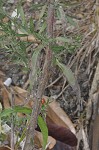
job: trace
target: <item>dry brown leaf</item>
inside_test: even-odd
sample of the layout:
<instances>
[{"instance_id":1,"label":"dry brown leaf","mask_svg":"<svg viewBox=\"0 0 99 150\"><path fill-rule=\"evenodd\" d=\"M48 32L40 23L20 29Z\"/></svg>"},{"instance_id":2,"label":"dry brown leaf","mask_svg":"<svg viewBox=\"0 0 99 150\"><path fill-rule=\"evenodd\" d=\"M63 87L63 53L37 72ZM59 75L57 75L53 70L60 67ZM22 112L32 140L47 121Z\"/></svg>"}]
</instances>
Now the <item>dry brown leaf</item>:
<instances>
[{"instance_id":1,"label":"dry brown leaf","mask_svg":"<svg viewBox=\"0 0 99 150\"><path fill-rule=\"evenodd\" d=\"M54 123L60 126L62 126L68 128L74 133L75 133L75 129L71 121L64 111L61 109L59 103L58 103L55 101L54 101L50 103L48 107L48 111L47 115L49 119L50 122L50 120ZM16 86L14 87L12 87L15 92L15 105L22 105L24 102L24 100L28 94L28 92L27 91ZM6 88L4 88L2 94L3 94L4 106L6 108L10 107L9 100L9 98L11 94ZM43 142L42 134L37 132L36 135L35 139L37 143L37 145L42 146L42 140ZM56 140L53 138L49 136L48 139L48 144L49 142L48 148L51 149L56 144ZM32 107L31 103L27 103L29 104L26 104L26 106L31 108ZM48 99L48 97L43 97L46 99ZM17 92L17 96L16 94ZM21 115L20 113L19 115Z\"/></svg>"},{"instance_id":2,"label":"dry brown leaf","mask_svg":"<svg viewBox=\"0 0 99 150\"><path fill-rule=\"evenodd\" d=\"M30 36L20 37L20 40L25 41L33 42L38 43L40 42L38 41L37 41L35 37L32 35L28 35Z\"/></svg>"},{"instance_id":3,"label":"dry brown leaf","mask_svg":"<svg viewBox=\"0 0 99 150\"><path fill-rule=\"evenodd\" d=\"M13 86L14 91L18 94L24 97L27 97L28 92L25 90L17 86Z\"/></svg>"},{"instance_id":4,"label":"dry brown leaf","mask_svg":"<svg viewBox=\"0 0 99 150\"><path fill-rule=\"evenodd\" d=\"M11 107L10 104L9 100L10 98L10 94L7 89L3 86L2 91L1 89L2 93L3 101L4 108L8 108Z\"/></svg>"},{"instance_id":5,"label":"dry brown leaf","mask_svg":"<svg viewBox=\"0 0 99 150\"><path fill-rule=\"evenodd\" d=\"M2 80L5 76L5 75L0 69L0 76L1 82Z\"/></svg>"},{"instance_id":6,"label":"dry brown leaf","mask_svg":"<svg viewBox=\"0 0 99 150\"><path fill-rule=\"evenodd\" d=\"M61 109L59 103L54 100L54 101L49 104L47 112L48 110L47 116L48 114L48 116L52 121L58 125L68 128L75 134L75 129L73 124L66 113ZM29 93L25 90L17 86L13 87L14 91L20 96L15 96L15 105L20 105L24 104L24 98L26 98L28 94ZM4 106L5 108L9 108L10 107L9 100L10 94L5 87L4 89L2 89L3 100ZM31 104L32 103L29 103L25 105L28 107L32 107ZM48 99L48 97L43 97L46 99Z\"/></svg>"},{"instance_id":7,"label":"dry brown leaf","mask_svg":"<svg viewBox=\"0 0 99 150\"><path fill-rule=\"evenodd\" d=\"M2 23L6 23L10 20L9 19L8 17L4 17L2 21L4 22Z\"/></svg>"},{"instance_id":8,"label":"dry brown leaf","mask_svg":"<svg viewBox=\"0 0 99 150\"><path fill-rule=\"evenodd\" d=\"M50 119L47 117L46 121L48 129L49 136L51 136L57 140L65 144L67 144L71 146L76 146L77 144L77 139L75 135L70 131L71 130L67 128L62 126L57 125L57 124L52 122L51 119ZM39 128L35 128L39 131L40 131Z\"/></svg>"},{"instance_id":9,"label":"dry brown leaf","mask_svg":"<svg viewBox=\"0 0 99 150\"><path fill-rule=\"evenodd\" d=\"M51 149L55 146L56 142L56 140L50 136L48 136L48 144L49 144L47 148Z\"/></svg>"},{"instance_id":10,"label":"dry brown leaf","mask_svg":"<svg viewBox=\"0 0 99 150\"><path fill-rule=\"evenodd\" d=\"M7 146L2 146L1 148L0 146L0 150L11 150L11 148Z\"/></svg>"},{"instance_id":11,"label":"dry brown leaf","mask_svg":"<svg viewBox=\"0 0 99 150\"><path fill-rule=\"evenodd\" d=\"M42 147L43 143L43 137L41 132L37 131L36 130L35 135L34 141L36 145L40 148ZM48 139L47 144L48 142L47 147L48 149L52 149L55 145L56 144L56 140L50 136L48 136Z\"/></svg>"},{"instance_id":12,"label":"dry brown leaf","mask_svg":"<svg viewBox=\"0 0 99 150\"><path fill-rule=\"evenodd\" d=\"M23 87L23 89L27 89L28 85L29 87L30 82L29 78L24 84Z\"/></svg>"},{"instance_id":13,"label":"dry brown leaf","mask_svg":"<svg viewBox=\"0 0 99 150\"><path fill-rule=\"evenodd\" d=\"M47 112L48 117L55 123L58 125L68 128L75 134L76 132L73 124L68 116L63 110L60 106L60 104L54 100L54 101L49 104ZM48 97L43 97L46 99L48 99Z\"/></svg>"},{"instance_id":14,"label":"dry brown leaf","mask_svg":"<svg viewBox=\"0 0 99 150\"><path fill-rule=\"evenodd\" d=\"M36 39L33 35L26 35L28 36L20 37L20 40L25 41L33 42L36 43L40 43L40 41ZM23 33L19 30L18 29L18 34L25 34Z\"/></svg>"}]
</instances>

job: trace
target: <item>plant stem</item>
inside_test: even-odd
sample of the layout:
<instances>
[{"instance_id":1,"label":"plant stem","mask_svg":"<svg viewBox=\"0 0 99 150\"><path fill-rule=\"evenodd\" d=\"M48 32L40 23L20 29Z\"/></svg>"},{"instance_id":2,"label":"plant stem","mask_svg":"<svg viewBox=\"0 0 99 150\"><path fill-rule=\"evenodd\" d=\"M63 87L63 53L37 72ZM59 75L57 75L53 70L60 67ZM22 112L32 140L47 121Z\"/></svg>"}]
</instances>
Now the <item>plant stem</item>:
<instances>
[{"instance_id":1,"label":"plant stem","mask_svg":"<svg viewBox=\"0 0 99 150\"><path fill-rule=\"evenodd\" d=\"M38 78L36 82L39 82L35 84L37 85L38 83L38 89L36 89L36 94L34 89L32 92L32 93L34 101L31 117L30 122L28 127L26 136L26 140L24 148L24 150L33 150L35 149L34 144L35 128L36 128L38 115L40 111L40 103L41 99L44 94L45 89L49 78L49 73L51 66L52 56L52 52L50 48L50 45L53 43L49 43L49 44L46 49L46 56L44 64L42 71L42 72ZM54 5L53 7L54 0L50 1L48 1L48 12L47 25L48 23L47 31L48 37L51 38L53 37L53 31L54 15ZM35 86L34 84L33 86Z\"/></svg>"}]
</instances>

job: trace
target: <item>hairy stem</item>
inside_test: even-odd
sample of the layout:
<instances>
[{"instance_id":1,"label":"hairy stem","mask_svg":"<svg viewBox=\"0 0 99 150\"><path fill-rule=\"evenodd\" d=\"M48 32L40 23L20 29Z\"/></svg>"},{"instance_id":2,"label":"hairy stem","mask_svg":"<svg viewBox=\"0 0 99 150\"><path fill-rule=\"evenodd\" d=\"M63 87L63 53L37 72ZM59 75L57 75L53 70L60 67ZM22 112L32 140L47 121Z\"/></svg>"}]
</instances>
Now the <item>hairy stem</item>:
<instances>
[{"instance_id":1,"label":"hairy stem","mask_svg":"<svg viewBox=\"0 0 99 150\"><path fill-rule=\"evenodd\" d=\"M50 45L51 44L50 42L46 49L46 56L44 64L42 71L42 73L38 78L37 83L38 81L38 88L35 90L37 91L36 94L34 90L33 89L32 93L34 101L31 117L27 131L26 138L25 147L24 145L24 150L33 150L35 149L34 145L34 141L35 129L37 124L37 120L40 109L40 102L43 95L48 81L50 68L51 68L52 54L52 50L51 52ZM49 2L48 7L48 15L47 22L48 26L47 29L47 33L49 38L53 37L53 31L54 15L54 11L53 2L55 1L49 1L51 2L47 1ZM33 86L35 86L34 84Z\"/></svg>"}]
</instances>

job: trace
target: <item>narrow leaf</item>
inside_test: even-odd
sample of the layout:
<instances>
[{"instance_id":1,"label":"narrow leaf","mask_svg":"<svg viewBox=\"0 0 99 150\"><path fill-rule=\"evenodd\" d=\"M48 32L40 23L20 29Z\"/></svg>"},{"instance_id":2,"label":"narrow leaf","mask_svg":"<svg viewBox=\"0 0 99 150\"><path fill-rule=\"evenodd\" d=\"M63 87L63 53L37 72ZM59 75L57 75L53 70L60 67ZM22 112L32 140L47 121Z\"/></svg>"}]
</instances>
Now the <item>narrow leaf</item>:
<instances>
[{"instance_id":1,"label":"narrow leaf","mask_svg":"<svg viewBox=\"0 0 99 150\"><path fill-rule=\"evenodd\" d=\"M46 124L41 116L38 116L38 124L42 133L43 137L43 149L45 149L47 143L48 137L48 129Z\"/></svg>"},{"instance_id":2,"label":"narrow leaf","mask_svg":"<svg viewBox=\"0 0 99 150\"><path fill-rule=\"evenodd\" d=\"M11 108L7 108L9 109L5 109L0 113L0 117L8 116L15 111Z\"/></svg>"},{"instance_id":3,"label":"narrow leaf","mask_svg":"<svg viewBox=\"0 0 99 150\"><path fill-rule=\"evenodd\" d=\"M44 5L42 8L39 18L39 20L43 17L47 7L47 5Z\"/></svg>"},{"instance_id":4,"label":"narrow leaf","mask_svg":"<svg viewBox=\"0 0 99 150\"><path fill-rule=\"evenodd\" d=\"M1 20L6 16L4 14L0 12L0 20Z\"/></svg>"},{"instance_id":5,"label":"narrow leaf","mask_svg":"<svg viewBox=\"0 0 99 150\"><path fill-rule=\"evenodd\" d=\"M61 5L58 9L60 14L60 18L62 21L63 19L65 23L66 20L65 19L65 13Z\"/></svg>"},{"instance_id":6,"label":"narrow leaf","mask_svg":"<svg viewBox=\"0 0 99 150\"><path fill-rule=\"evenodd\" d=\"M70 39L66 37L56 37L56 40L68 43L71 43L71 39Z\"/></svg>"},{"instance_id":7,"label":"narrow leaf","mask_svg":"<svg viewBox=\"0 0 99 150\"><path fill-rule=\"evenodd\" d=\"M35 78L35 76L37 72L37 66L36 68L37 63L37 59L40 51L38 50L40 49L36 50L35 50L32 56L32 78ZM32 84L33 84L33 83L32 82Z\"/></svg>"},{"instance_id":8,"label":"narrow leaf","mask_svg":"<svg viewBox=\"0 0 99 150\"><path fill-rule=\"evenodd\" d=\"M45 30L47 26L46 22L44 22L39 32L40 34Z\"/></svg>"},{"instance_id":9,"label":"narrow leaf","mask_svg":"<svg viewBox=\"0 0 99 150\"><path fill-rule=\"evenodd\" d=\"M73 19L72 17L66 16L66 18L68 22L69 23L74 26L77 26L77 24Z\"/></svg>"},{"instance_id":10,"label":"narrow leaf","mask_svg":"<svg viewBox=\"0 0 99 150\"><path fill-rule=\"evenodd\" d=\"M31 114L32 110L31 108L19 106L16 106L13 108L14 112L18 113Z\"/></svg>"},{"instance_id":11,"label":"narrow leaf","mask_svg":"<svg viewBox=\"0 0 99 150\"><path fill-rule=\"evenodd\" d=\"M20 5L19 4L17 11L18 11L18 15L19 13L22 21L22 25L25 26L26 26L26 22L25 15L23 9L24 8Z\"/></svg>"},{"instance_id":12,"label":"narrow leaf","mask_svg":"<svg viewBox=\"0 0 99 150\"><path fill-rule=\"evenodd\" d=\"M21 31L22 34L29 35L28 31L23 27L22 27L18 30Z\"/></svg>"},{"instance_id":13,"label":"narrow leaf","mask_svg":"<svg viewBox=\"0 0 99 150\"><path fill-rule=\"evenodd\" d=\"M34 29L33 18L31 16L30 21L30 32L33 33L34 33Z\"/></svg>"},{"instance_id":14,"label":"narrow leaf","mask_svg":"<svg viewBox=\"0 0 99 150\"><path fill-rule=\"evenodd\" d=\"M56 59L56 62L59 67L60 67L63 72L63 73L66 77L68 81L72 88L73 86L74 88L74 86L76 83L75 77L74 77L73 73L70 68L63 64L58 61L58 59Z\"/></svg>"},{"instance_id":15,"label":"narrow leaf","mask_svg":"<svg viewBox=\"0 0 99 150\"><path fill-rule=\"evenodd\" d=\"M12 108L5 109L0 113L0 117L8 116L13 113L18 113L31 114L32 111L31 108L19 106L15 106Z\"/></svg>"},{"instance_id":16,"label":"narrow leaf","mask_svg":"<svg viewBox=\"0 0 99 150\"><path fill-rule=\"evenodd\" d=\"M31 76L31 80L30 87L31 89L33 85L34 87L34 82L36 81L37 71L38 70L37 66L38 56L40 52L40 51L44 46L45 45L41 45L37 47L34 52L32 56L32 62L31 71L32 69ZM32 84L31 85L31 83L32 83Z\"/></svg>"},{"instance_id":17,"label":"narrow leaf","mask_svg":"<svg viewBox=\"0 0 99 150\"><path fill-rule=\"evenodd\" d=\"M56 45L52 45L51 48L55 53L56 51L56 53L61 51L65 49L63 46Z\"/></svg>"}]
</instances>

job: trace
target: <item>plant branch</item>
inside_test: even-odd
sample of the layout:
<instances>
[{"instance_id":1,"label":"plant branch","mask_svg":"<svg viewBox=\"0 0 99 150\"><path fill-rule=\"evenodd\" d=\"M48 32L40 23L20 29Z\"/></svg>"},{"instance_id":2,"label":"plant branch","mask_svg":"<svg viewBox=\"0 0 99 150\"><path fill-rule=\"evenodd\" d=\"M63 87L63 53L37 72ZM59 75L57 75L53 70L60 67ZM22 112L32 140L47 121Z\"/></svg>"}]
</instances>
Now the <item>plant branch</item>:
<instances>
[{"instance_id":1,"label":"plant branch","mask_svg":"<svg viewBox=\"0 0 99 150\"><path fill-rule=\"evenodd\" d=\"M32 93L34 101L31 117L27 131L26 138L25 147L24 145L24 150L33 150L35 149L34 145L34 141L35 129L37 124L37 120L40 109L40 104L41 99L44 94L45 89L48 81L50 68L51 68L52 54L52 50L51 52L50 45L51 44L50 42L46 49L46 56L44 64L42 71L42 73L41 73L35 83L34 81L34 85L31 86L35 87L35 84L38 85L38 89L32 88L36 90L32 90ZM52 3L49 2L48 7L48 16L47 21L48 25L47 30L48 37L53 37L53 31L54 15L54 11L53 2L55 1L50 2Z\"/></svg>"}]
</instances>

